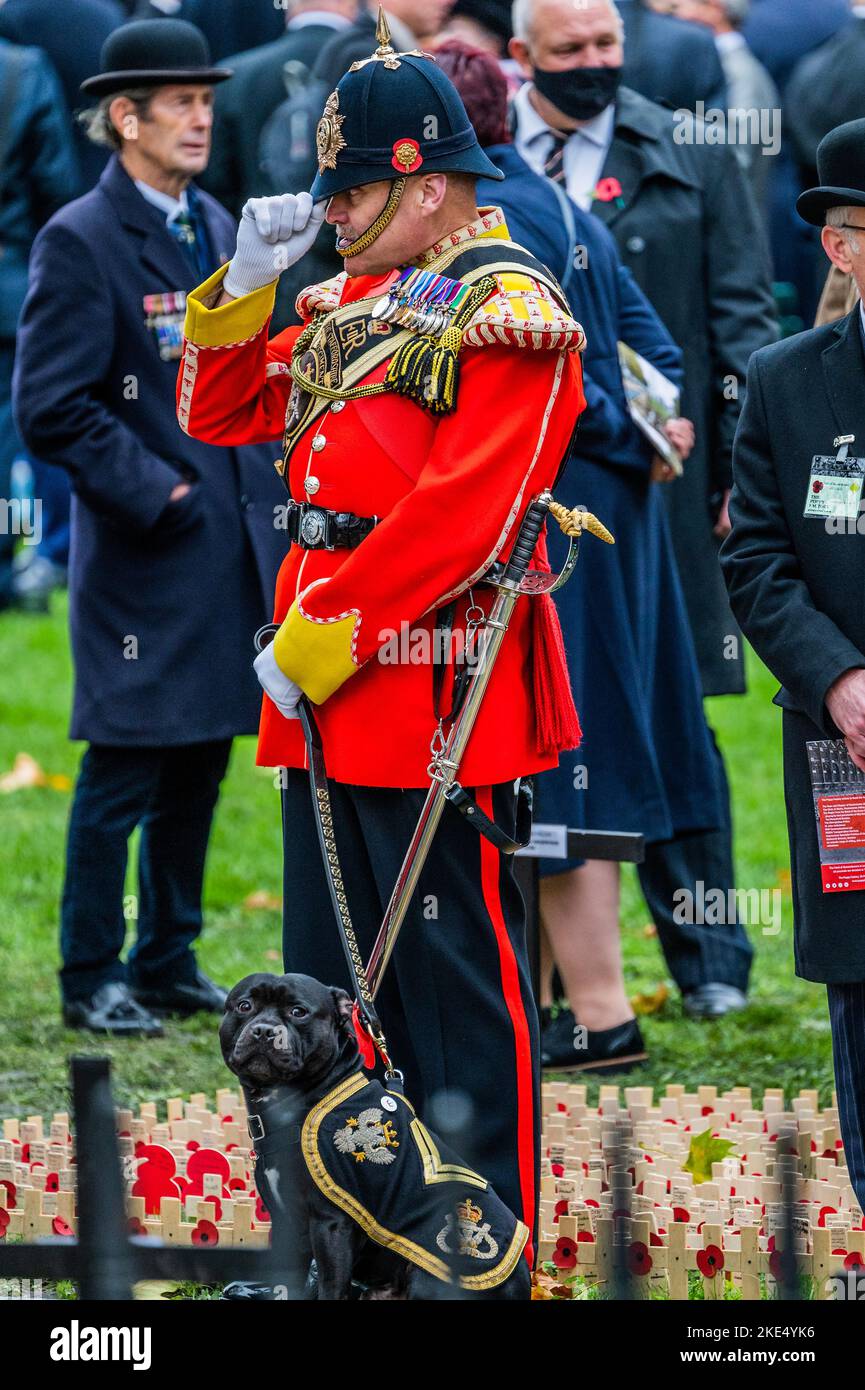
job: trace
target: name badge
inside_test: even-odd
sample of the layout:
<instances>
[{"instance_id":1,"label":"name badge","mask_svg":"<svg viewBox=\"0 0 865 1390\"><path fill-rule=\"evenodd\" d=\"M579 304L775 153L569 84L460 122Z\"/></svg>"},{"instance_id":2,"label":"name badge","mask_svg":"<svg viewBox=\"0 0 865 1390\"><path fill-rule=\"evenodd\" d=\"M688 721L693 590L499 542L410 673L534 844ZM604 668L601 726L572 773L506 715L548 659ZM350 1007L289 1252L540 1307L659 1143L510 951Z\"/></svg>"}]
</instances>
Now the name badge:
<instances>
[{"instance_id":1,"label":"name badge","mask_svg":"<svg viewBox=\"0 0 865 1390\"><path fill-rule=\"evenodd\" d=\"M865 458L844 457L838 456L813 456L804 511L804 517L831 518L858 518L865 476Z\"/></svg>"}]
</instances>

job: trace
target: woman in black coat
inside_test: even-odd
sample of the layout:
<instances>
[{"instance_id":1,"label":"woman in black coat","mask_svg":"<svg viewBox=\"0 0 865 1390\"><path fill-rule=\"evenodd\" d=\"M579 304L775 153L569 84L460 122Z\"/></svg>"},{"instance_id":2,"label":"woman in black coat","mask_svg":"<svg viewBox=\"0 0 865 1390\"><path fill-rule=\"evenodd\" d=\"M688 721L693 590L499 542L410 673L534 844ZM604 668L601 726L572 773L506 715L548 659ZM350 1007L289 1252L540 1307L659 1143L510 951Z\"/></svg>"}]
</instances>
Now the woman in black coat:
<instances>
[{"instance_id":1,"label":"woman in black coat","mask_svg":"<svg viewBox=\"0 0 865 1390\"><path fill-rule=\"evenodd\" d=\"M571 680L583 731L581 749L563 757L559 768L536 779L535 820L569 827L638 832L652 843L721 824L713 761L702 710L698 671L660 489L656 481L669 475L627 413L616 344L622 339L678 384L682 355L619 258L612 238L598 220L581 212L549 181L536 174L505 139L506 84L492 58L451 41L436 51L439 63L457 85L488 156L505 175L505 183L478 181L478 205L494 202L503 208L511 237L548 265L563 285L588 339L583 361L586 402L574 450L555 493L568 508L584 503L612 529L617 545L583 544L575 578L557 594ZM644 1054L642 1040L625 992L619 932L619 865L602 862L542 859L543 989L550 1004L554 956L571 1004L545 1032L546 1064L612 1062ZM694 438L688 421L677 421L674 431L684 444ZM557 559L556 536L550 536L551 559ZM575 1041L589 1044L575 1056Z\"/></svg>"}]
</instances>

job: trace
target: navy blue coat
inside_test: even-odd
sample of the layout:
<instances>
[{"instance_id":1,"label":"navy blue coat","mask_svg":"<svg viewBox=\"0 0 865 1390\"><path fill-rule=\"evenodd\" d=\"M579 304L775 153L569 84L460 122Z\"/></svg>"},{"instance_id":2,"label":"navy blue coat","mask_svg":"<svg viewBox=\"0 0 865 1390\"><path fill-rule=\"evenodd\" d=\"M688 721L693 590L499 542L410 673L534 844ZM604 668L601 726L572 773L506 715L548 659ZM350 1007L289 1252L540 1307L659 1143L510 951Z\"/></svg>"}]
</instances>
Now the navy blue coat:
<instances>
[{"instance_id":1,"label":"navy blue coat","mask_svg":"<svg viewBox=\"0 0 865 1390\"><path fill-rule=\"evenodd\" d=\"M17 47L0 38L0 100L10 102L4 140L0 134L0 296L0 340L14 340L18 317L26 293L28 257L37 231L63 203L74 196L78 185L75 155L62 110L59 84L50 63L37 48Z\"/></svg>"},{"instance_id":2,"label":"navy blue coat","mask_svg":"<svg viewBox=\"0 0 865 1390\"><path fill-rule=\"evenodd\" d=\"M20 434L34 454L69 471L73 488L70 613L75 680L71 736L113 746L166 746L228 737L256 730L261 696L252 669L254 632L270 616L276 573L286 549L285 531L274 527L274 508L284 504L285 492L272 466L278 447L221 448L200 443L181 432L175 413L176 360L161 359L154 331L146 325L145 296L191 290L201 278L166 228L163 215L143 198L115 156L93 191L59 211L39 234L32 253L30 289L22 312L14 388ZM234 223L212 198L199 194L216 264L230 258L236 241ZM185 499L169 506L170 492L183 479L194 484Z\"/></svg>"},{"instance_id":3,"label":"navy blue coat","mask_svg":"<svg viewBox=\"0 0 865 1390\"><path fill-rule=\"evenodd\" d=\"M573 452L554 492L568 507L584 504L607 524L618 541L613 548L586 538L573 579L556 595L571 678L584 736L580 750L563 756L559 768L536 779L536 820L570 827L642 832L650 843L721 824L713 757L703 715L697 664L659 483L649 481L652 450L627 413L618 357L617 341L623 340L679 384L681 353L619 257L611 234L593 217L571 204L582 265L568 280L569 303L588 336L583 361L586 402ZM478 200L502 205L511 235L565 280L573 253L558 198L548 181L530 170L512 145L488 147L486 153L506 176L505 182L479 181ZM561 539L553 527L549 543L554 566L565 557ZM576 861L548 860L542 866L552 872L570 867ZM586 767L588 776L575 786L576 768Z\"/></svg>"},{"instance_id":4,"label":"navy blue coat","mask_svg":"<svg viewBox=\"0 0 865 1390\"><path fill-rule=\"evenodd\" d=\"M106 163L107 152L88 140L82 127L72 120L72 112L96 103L79 92L81 82L98 72L101 48L107 37L126 17L117 0L64 0L61 8L55 0L5 0L0 11L0 36L16 43L37 46L45 52L57 71L63 91L64 103L58 111L72 133L78 162L79 181L69 197L85 192L96 183Z\"/></svg>"}]
</instances>

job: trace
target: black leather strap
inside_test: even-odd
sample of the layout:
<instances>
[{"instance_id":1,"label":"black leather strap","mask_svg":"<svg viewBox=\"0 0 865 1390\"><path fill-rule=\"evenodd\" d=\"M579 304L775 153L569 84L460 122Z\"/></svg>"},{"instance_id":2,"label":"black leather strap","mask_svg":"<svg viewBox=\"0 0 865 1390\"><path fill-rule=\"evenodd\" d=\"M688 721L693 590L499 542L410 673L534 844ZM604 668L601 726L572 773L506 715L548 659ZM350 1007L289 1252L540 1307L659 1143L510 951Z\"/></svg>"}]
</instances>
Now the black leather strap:
<instances>
[{"instance_id":1,"label":"black leather strap","mask_svg":"<svg viewBox=\"0 0 865 1390\"><path fill-rule=\"evenodd\" d=\"M503 853L511 855L527 846L531 838L533 787L530 779L525 778L520 781L517 797L516 840L485 814L468 791L456 782L444 793L449 803L465 817L466 821Z\"/></svg>"},{"instance_id":2,"label":"black leather strap","mask_svg":"<svg viewBox=\"0 0 865 1390\"><path fill-rule=\"evenodd\" d=\"M371 532L379 522L379 517L361 517L348 512L339 512L316 506L310 503L291 501L287 508L287 530L290 540L308 550L347 548L356 548Z\"/></svg>"}]
</instances>

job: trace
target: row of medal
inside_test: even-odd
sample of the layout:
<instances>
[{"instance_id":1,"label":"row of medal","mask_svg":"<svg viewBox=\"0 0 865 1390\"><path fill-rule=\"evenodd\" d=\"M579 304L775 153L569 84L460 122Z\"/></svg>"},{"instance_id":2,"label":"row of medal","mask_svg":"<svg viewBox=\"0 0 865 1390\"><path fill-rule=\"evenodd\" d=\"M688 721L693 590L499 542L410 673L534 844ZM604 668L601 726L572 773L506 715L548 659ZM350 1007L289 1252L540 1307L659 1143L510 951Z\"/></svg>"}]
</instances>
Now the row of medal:
<instances>
[{"instance_id":1,"label":"row of medal","mask_svg":"<svg viewBox=\"0 0 865 1390\"><path fill-rule=\"evenodd\" d=\"M377 301L372 311L373 318L397 323L405 327L439 337L449 325L470 294L472 286L423 269L410 267L403 271L384 297Z\"/></svg>"}]
</instances>

